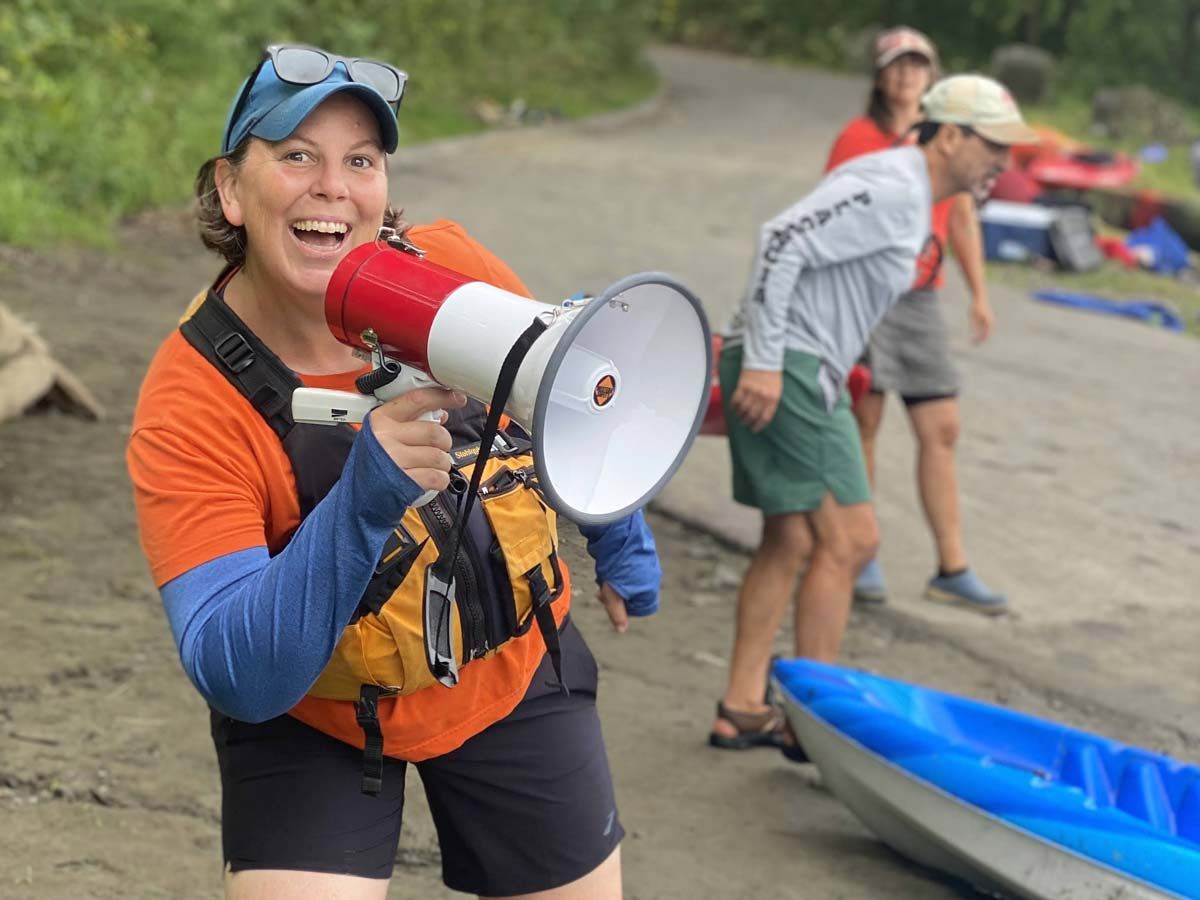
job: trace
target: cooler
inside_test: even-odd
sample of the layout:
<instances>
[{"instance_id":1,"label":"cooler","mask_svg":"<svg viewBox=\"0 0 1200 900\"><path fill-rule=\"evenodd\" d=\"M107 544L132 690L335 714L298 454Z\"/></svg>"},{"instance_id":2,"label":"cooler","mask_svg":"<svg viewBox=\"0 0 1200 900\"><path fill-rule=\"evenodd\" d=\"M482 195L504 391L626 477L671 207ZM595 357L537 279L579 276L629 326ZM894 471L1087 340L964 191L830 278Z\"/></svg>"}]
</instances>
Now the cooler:
<instances>
[{"instance_id":1,"label":"cooler","mask_svg":"<svg viewBox=\"0 0 1200 900\"><path fill-rule=\"evenodd\" d=\"M996 200L991 200L982 207L980 215L986 258L990 260L1021 261L1037 256L1053 259L1055 255L1050 241L1050 227L1058 215L1057 210L1044 206Z\"/></svg>"}]
</instances>

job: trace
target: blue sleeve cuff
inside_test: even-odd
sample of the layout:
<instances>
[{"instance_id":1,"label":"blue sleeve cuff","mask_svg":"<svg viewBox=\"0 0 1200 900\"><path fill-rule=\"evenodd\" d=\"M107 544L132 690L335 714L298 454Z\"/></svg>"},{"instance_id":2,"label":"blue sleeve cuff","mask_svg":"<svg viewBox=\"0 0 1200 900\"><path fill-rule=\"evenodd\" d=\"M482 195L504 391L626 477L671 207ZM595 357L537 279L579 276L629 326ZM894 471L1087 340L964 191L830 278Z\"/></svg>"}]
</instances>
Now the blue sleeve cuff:
<instances>
[{"instance_id":1,"label":"blue sleeve cuff","mask_svg":"<svg viewBox=\"0 0 1200 900\"><path fill-rule=\"evenodd\" d=\"M627 517L602 526L580 525L580 531L587 540L589 553L595 561L597 582L609 584L624 600L628 613L633 616L646 616L655 613L659 607L659 591L661 584L661 568L653 536L640 510Z\"/></svg>"}]
</instances>

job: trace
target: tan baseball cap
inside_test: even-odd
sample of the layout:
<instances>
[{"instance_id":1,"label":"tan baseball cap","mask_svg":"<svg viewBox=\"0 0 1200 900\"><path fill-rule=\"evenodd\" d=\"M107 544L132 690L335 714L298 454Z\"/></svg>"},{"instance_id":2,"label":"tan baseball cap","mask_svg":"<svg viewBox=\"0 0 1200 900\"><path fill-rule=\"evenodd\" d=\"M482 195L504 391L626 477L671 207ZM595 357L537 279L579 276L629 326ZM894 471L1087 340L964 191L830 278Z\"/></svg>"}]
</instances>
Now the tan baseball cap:
<instances>
[{"instance_id":1,"label":"tan baseball cap","mask_svg":"<svg viewBox=\"0 0 1200 900\"><path fill-rule=\"evenodd\" d=\"M922 98L921 107L926 121L968 126L984 138L1005 145L1038 143L1038 133L1026 124L1012 95L1002 84L988 77L977 75L957 75L938 80Z\"/></svg>"},{"instance_id":2,"label":"tan baseball cap","mask_svg":"<svg viewBox=\"0 0 1200 900\"><path fill-rule=\"evenodd\" d=\"M882 69L901 56L908 54L915 54L923 57L932 65L936 65L938 60L936 49L928 37L915 29L905 26L900 26L883 31L874 42L875 70Z\"/></svg>"}]
</instances>

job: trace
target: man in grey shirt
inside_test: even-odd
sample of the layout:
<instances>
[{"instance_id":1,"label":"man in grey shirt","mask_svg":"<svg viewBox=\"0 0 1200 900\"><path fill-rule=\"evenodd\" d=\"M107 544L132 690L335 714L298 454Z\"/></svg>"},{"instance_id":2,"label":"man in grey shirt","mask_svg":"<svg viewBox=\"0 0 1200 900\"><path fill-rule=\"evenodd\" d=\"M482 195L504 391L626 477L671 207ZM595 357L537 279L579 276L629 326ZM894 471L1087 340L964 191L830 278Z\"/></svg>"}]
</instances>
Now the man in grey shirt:
<instances>
[{"instance_id":1,"label":"man in grey shirt","mask_svg":"<svg viewBox=\"0 0 1200 900\"><path fill-rule=\"evenodd\" d=\"M796 603L795 654L831 662L836 659L849 612L852 583L857 570L875 554L879 533L871 503L859 436L844 390L845 377L866 346L872 328L914 281L917 260L928 239L932 204L961 191L982 192L1007 165L1010 144L1037 141L1005 88L991 79L966 74L941 80L924 96L917 144L854 158L828 174L809 195L764 225L745 298L728 334L719 367L733 464L735 500L763 510L763 536L738 595L737 625L728 683L709 742L729 750L768 744L796 753L778 710L763 702L773 639L807 560Z\"/></svg>"}]
</instances>

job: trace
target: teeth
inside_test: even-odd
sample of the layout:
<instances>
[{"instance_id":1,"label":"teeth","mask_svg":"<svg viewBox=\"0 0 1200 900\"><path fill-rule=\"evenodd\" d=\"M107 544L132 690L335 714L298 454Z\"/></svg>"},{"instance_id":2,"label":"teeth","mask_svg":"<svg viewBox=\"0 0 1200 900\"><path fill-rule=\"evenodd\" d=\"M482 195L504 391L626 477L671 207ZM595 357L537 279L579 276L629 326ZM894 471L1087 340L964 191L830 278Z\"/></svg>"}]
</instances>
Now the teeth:
<instances>
[{"instance_id":1,"label":"teeth","mask_svg":"<svg viewBox=\"0 0 1200 900\"><path fill-rule=\"evenodd\" d=\"M324 233L339 234L345 234L349 229L345 223L316 220L303 220L292 224L294 229L300 231L315 231Z\"/></svg>"}]
</instances>

